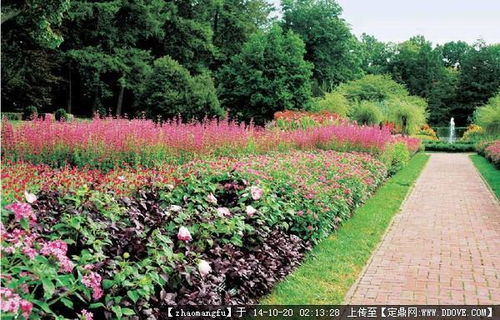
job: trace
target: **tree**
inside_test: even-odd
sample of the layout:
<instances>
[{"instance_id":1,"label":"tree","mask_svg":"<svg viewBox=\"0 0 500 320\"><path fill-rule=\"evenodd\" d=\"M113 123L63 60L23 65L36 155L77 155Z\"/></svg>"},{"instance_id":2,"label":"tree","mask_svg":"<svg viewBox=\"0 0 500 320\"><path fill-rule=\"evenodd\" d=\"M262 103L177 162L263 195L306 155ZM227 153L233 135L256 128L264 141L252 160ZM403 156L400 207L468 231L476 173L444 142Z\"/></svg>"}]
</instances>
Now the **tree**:
<instances>
[{"instance_id":1,"label":"tree","mask_svg":"<svg viewBox=\"0 0 500 320\"><path fill-rule=\"evenodd\" d=\"M343 9L333 0L282 0L283 14L283 26L285 30L291 30L300 36L305 44L306 52L305 59L314 64L313 76L315 80L323 90L330 91L339 84L362 76L360 47L345 21L339 17Z\"/></svg>"},{"instance_id":2,"label":"tree","mask_svg":"<svg viewBox=\"0 0 500 320\"><path fill-rule=\"evenodd\" d=\"M170 119L179 116L186 121L194 119L201 119L207 116L223 116L224 112L220 105L216 95L216 91L211 78L208 74L201 74L193 77L188 70L170 57L166 56L155 60L153 69L149 77L146 79L141 98L141 107L145 108L148 115L153 118L161 117L163 119Z\"/></svg>"},{"instance_id":3,"label":"tree","mask_svg":"<svg viewBox=\"0 0 500 320\"><path fill-rule=\"evenodd\" d=\"M400 83L405 84L411 95L418 95L425 98L429 97L434 85L442 79L444 72L444 68L441 55L439 50L434 50L432 46L431 42L425 40L424 36L415 36L397 46L398 53L388 62L388 69L394 80Z\"/></svg>"},{"instance_id":4,"label":"tree","mask_svg":"<svg viewBox=\"0 0 500 320\"><path fill-rule=\"evenodd\" d=\"M485 103L500 90L500 44L492 45L487 45L480 42L475 45L474 49L469 51L463 61L459 78L457 104L453 111L455 116L459 123L465 124L471 117L474 110L477 106Z\"/></svg>"},{"instance_id":5,"label":"tree","mask_svg":"<svg viewBox=\"0 0 500 320\"><path fill-rule=\"evenodd\" d=\"M304 60L305 49L302 40L292 32L284 32L280 26L274 25L268 32L256 32L243 47L241 53L233 57L230 62L222 68L218 75L219 83L219 96L224 107L228 108L231 116L246 121L253 119L256 123L263 124L265 120L271 120L275 111L288 110L296 110L308 107L311 99L311 86L310 81L312 65Z\"/></svg>"},{"instance_id":6,"label":"tree","mask_svg":"<svg viewBox=\"0 0 500 320\"><path fill-rule=\"evenodd\" d=\"M239 53L243 44L248 41L250 35L256 32L269 23L269 15L272 10L272 6L265 0L224 0L217 3L215 7L212 21L213 37L213 43L217 49L215 68L216 69L226 62L234 55Z\"/></svg>"},{"instance_id":7,"label":"tree","mask_svg":"<svg viewBox=\"0 0 500 320\"><path fill-rule=\"evenodd\" d=\"M458 69L460 69L463 62L465 58L468 54L472 47L464 41L458 41L454 42L450 42L446 43L442 46L438 47L442 53L444 65L447 67L452 67Z\"/></svg>"},{"instance_id":8,"label":"tree","mask_svg":"<svg viewBox=\"0 0 500 320\"><path fill-rule=\"evenodd\" d=\"M369 74L382 74L387 72L387 64L391 59L394 53L391 47L391 44L387 44L379 41L373 36L363 33L361 36L361 47L362 61L361 66L364 71Z\"/></svg>"},{"instance_id":9,"label":"tree","mask_svg":"<svg viewBox=\"0 0 500 320\"><path fill-rule=\"evenodd\" d=\"M55 30L62 22L63 16L68 9L70 4L70 0L6 0L2 1L1 12L1 21L3 32L7 24L13 24L15 28L20 29L27 30L32 39L40 46L48 48L57 48L62 42L64 38Z\"/></svg>"}]
</instances>

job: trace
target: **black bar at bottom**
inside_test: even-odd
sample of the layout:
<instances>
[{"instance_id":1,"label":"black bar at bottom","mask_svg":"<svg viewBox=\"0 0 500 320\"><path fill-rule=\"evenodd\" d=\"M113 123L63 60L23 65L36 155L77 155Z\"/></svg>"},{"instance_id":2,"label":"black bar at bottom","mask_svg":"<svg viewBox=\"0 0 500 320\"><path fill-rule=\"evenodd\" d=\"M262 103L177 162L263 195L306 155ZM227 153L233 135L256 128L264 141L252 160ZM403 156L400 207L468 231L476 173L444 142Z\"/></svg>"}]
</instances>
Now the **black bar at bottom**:
<instances>
[{"instance_id":1,"label":"black bar at bottom","mask_svg":"<svg viewBox=\"0 0 500 320\"><path fill-rule=\"evenodd\" d=\"M446 319L500 319L500 305L289 305L269 305L265 306L244 305L240 306L170 306L162 308L160 319L244 319L341 319L345 320L352 319Z\"/></svg>"}]
</instances>

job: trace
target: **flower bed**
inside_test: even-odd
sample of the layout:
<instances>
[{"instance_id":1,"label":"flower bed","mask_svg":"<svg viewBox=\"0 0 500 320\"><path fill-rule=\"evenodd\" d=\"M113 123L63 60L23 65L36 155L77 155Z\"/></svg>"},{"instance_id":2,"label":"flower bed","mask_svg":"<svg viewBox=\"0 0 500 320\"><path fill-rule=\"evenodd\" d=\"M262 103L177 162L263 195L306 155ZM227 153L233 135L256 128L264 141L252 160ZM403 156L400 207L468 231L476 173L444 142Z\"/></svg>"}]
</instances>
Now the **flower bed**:
<instances>
[{"instance_id":1,"label":"flower bed","mask_svg":"<svg viewBox=\"0 0 500 320\"><path fill-rule=\"evenodd\" d=\"M36 164L41 163L56 167L67 165L98 168L107 170L126 165L132 166L157 167L166 163L177 164L202 157L233 156L249 154L261 154L273 151L312 150L317 148L331 150L368 152L378 156L383 153L386 146L395 141L388 128L361 126L347 123L313 128L288 131L271 130L221 121L206 121L202 123L185 124L174 122L158 125L149 120L97 119L91 121L81 122L57 122L49 120L40 120L25 122L15 128L8 122L4 121L2 128L2 154L4 159L14 161L28 161ZM409 149L415 149L413 145L421 140L404 137L400 137L396 140L405 142Z\"/></svg>"},{"instance_id":2,"label":"flower bed","mask_svg":"<svg viewBox=\"0 0 500 320\"><path fill-rule=\"evenodd\" d=\"M159 315L166 304L219 304L252 303L268 292L274 283L288 274L302 259L311 246L337 228L385 179L387 172L384 165L367 154L340 153L332 151L318 151L271 155L258 155L241 158L222 158L215 160L199 160L185 164L168 173L177 183L160 182L151 187L143 187L129 196L121 196L111 191L104 192L98 188L81 188L52 191L42 187L37 195L26 193L25 200L8 205L2 211L2 308L6 315L15 314L46 316L56 314L67 318L86 317L116 317L138 315L140 319Z\"/></svg>"},{"instance_id":3,"label":"flower bed","mask_svg":"<svg viewBox=\"0 0 500 320\"><path fill-rule=\"evenodd\" d=\"M496 140L487 146L484 150L484 154L486 158L490 161L496 166L500 168L500 140Z\"/></svg>"}]
</instances>

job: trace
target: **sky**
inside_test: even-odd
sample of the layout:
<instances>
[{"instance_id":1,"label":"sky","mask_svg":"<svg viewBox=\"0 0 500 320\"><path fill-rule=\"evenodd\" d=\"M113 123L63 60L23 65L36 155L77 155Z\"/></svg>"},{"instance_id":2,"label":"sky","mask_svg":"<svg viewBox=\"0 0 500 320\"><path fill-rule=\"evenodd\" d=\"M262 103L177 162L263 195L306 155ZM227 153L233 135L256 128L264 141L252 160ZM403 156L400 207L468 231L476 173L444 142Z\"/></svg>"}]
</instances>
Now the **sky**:
<instances>
[{"instance_id":1,"label":"sky","mask_svg":"<svg viewBox=\"0 0 500 320\"><path fill-rule=\"evenodd\" d=\"M479 37L489 43L500 43L500 0L337 0L343 9L342 17L349 23L354 34L358 36L364 32L373 35L379 40L386 42L401 42L419 34L436 44L440 44L451 41L462 40L473 44ZM280 0L267 0L277 5Z\"/></svg>"}]
</instances>

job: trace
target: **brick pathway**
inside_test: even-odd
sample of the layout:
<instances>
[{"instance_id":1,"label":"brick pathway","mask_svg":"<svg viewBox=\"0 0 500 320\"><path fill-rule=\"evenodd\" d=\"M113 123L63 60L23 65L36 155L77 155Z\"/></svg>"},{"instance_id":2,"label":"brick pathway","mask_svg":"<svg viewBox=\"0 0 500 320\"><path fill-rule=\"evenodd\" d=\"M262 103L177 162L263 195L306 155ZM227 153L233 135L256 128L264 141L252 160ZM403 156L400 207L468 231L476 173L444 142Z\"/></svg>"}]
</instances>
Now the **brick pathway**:
<instances>
[{"instance_id":1,"label":"brick pathway","mask_svg":"<svg viewBox=\"0 0 500 320\"><path fill-rule=\"evenodd\" d=\"M396 216L392 225L358 282L351 289L345 302L352 304L500 304L500 207L499 203L480 177L467 154L455 154L433 153L426 167L418 179L414 188L402 208L402 212Z\"/></svg>"}]
</instances>

